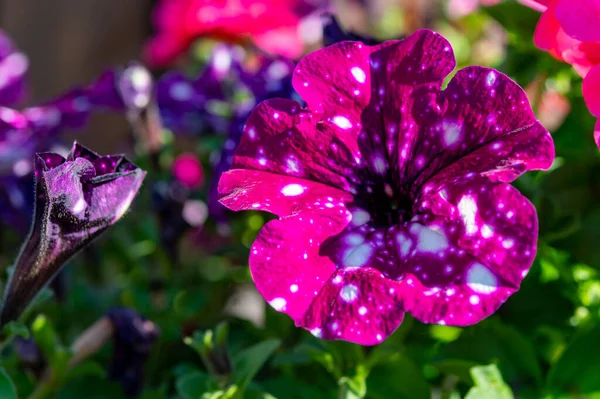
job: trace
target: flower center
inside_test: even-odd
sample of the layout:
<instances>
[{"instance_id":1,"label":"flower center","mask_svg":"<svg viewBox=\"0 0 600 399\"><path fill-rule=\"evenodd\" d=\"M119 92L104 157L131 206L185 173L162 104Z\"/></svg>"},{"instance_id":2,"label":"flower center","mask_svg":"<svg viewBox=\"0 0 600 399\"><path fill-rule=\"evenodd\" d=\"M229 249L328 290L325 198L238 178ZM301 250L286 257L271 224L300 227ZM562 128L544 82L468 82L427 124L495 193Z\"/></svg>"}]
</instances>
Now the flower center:
<instances>
[{"instance_id":1,"label":"flower center","mask_svg":"<svg viewBox=\"0 0 600 399\"><path fill-rule=\"evenodd\" d=\"M359 194L356 199L356 204L367 211L371 218L371 223L375 228L388 227L404 223L412 219L413 215L412 206L412 201L409 195L400 193L393 189L391 185L387 183L367 187L365 192Z\"/></svg>"}]
</instances>

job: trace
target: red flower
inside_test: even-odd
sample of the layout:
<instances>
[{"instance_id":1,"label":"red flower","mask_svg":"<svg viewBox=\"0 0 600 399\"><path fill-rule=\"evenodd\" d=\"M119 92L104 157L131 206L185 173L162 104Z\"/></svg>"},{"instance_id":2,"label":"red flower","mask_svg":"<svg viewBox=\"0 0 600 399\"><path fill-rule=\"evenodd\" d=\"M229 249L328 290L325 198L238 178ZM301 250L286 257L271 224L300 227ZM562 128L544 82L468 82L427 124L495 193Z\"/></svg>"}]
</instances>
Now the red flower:
<instances>
[{"instance_id":1,"label":"red flower","mask_svg":"<svg viewBox=\"0 0 600 399\"><path fill-rule=\"evenodd\" d=\"M534 41L537 47L548 51L556 58L571 64L578 73L584 78L583 87L583 94L588 107L594 116L600 117L600 0L538 0L536 3L529 1L525 4L543 12L536 29ZM600 135L600 121L596 126L596 136ZM600 146L599 137L595 137L596 143Z\"/></svg>"},{"instance_id":2,"label":"red flower","mask_svg":"<svg viewBox=\"0 0 600 399\"><path fill-rule=\"evenodd\" d=\"M181 54L186 51L190 44L198 37L205 36L232 42L242 42L248 39L252 40L256 46L267 52L291 58L299 58L303 49L303 44L297 30L301 18L315 9L300 0L261 0L257 1L245 0L161 0L155 10L154 19L157 35L148 42L146 49L146 57L150 63L156 66L164 66L172 62Z\"/></svg>"}]
</instances>

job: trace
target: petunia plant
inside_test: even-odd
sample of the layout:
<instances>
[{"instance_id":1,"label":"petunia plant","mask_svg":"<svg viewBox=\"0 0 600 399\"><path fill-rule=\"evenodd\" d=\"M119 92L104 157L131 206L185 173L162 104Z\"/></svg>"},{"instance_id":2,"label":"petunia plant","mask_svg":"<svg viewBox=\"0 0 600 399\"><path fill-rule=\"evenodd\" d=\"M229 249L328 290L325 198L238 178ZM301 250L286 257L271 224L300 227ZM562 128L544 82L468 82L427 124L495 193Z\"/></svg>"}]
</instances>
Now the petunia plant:
<instances>
[{"instance_id":1,"label":"petunia plant","mask_svg":"<svg viewBox=\"0 0 600 399\"><path fill-rule=\"evenodd\" d=\"M509 183L528 170L549 168L555 156L551 137L534 116L524 91L508 77L493 69L474 66L458 71L445 90L441 90L445 78L456 66L450 45L441 35L423 29L400 41L392 41L371 47L358 42L343 42L304 56L294 71L293 86L307 104L306 108L291 100L275 99L262 102L250 115L230 171L222 176L219 187L221 202L232 210L263 210L279 216L262 229L250 250L249 264L256 286L272 307L289 315L300 326L325 339L341 339L371 346L385 340L400 324L406 312L422 322L461 326L473 324L494 313L519 287L532 264L536 251L538 223L535 207Z\"/></svg>"},{"instance_id":2,"label":"petunia plant","mask_svg":"<svg viewBox=\"0 0 600 399\"><path fill-rule=\"evenodd\" d=\"M30 302L72 256L120 219L127 211L139 191L146 173L122 155L101 156L76 142L66 158L54 153L37 153L35 163L36 186L34 218L30 233L17 259L9 282L7 286L0 321L2 325L18 318Z\"/></svg>"}]
</instances>

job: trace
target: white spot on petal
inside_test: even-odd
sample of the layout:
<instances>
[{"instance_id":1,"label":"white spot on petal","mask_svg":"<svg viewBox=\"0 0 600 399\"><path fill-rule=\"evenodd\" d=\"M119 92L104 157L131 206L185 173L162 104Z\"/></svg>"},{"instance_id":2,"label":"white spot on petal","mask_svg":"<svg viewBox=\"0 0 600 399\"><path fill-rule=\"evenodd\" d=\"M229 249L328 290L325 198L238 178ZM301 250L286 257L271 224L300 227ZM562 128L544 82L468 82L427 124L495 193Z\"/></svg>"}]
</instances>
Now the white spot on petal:
<instances>
[{"instance_id":1,"label":"white spot on petal","mask_svg":"<svg viewBox=\"0 0 600 399\"><path fill-rule=\"evenodd\" d=\"M461 133L461 126L455 123L444 121L442 125L443 135L444 142L446 146L451 146L456 143L460 139Z\"/></svg>"},{"instance_id":2,"label":"white spot on petal","mask_svg":"<svg viewBox=\"0 0 600 399\"><path fill-rule=\"evenodd\" d=\"M355 226L360 226L365 224L369 222L371 218L370 214L364 210L362 209L358 209L352 212L352 224Z\"/></svg>"},{"instance_id":3,"label":"white spot on petal","mask_svg":"<svg viewBox=\"0 0 600 399\"><path fill-rule=\"evenodd\" d=\"M461 199L458 204L458 210L466 229L466 233L469 235L475 234L477 232L478 228L475 221L476 220L477 206L473 197L469 195L464 195Z\"/></svg>"},{"instance_id":4,"label":"white spot on petal","mask_svg":"<svg viewBox=\"0 0 600 399\"><path fill-rule=\"evenodd\" d=\"M365 306L361 306L358 311L360 315L365 315L367 312L367 308Z\"/></svg>"},{"instance_id":5,"label":"white spot on petal","mask_svg":"<svg viewBox=\"0 0 600 399\"><path fill-rule=\"evenodd\" d=\"M483 238L488 238L492 237L494 233L492 229L489 225L486 224L485 226L484 224L481 230L481 234Z\"/></svg>"},{"instance_id":6,"label":"white spot on petal","mask_svg":"<svg viewBox=\"0 0 600 399\"><path fill-rule=\"evenodd\" d=\"M472 295L469 299L469 301L472 305L476 305L480 302L480 298L476 295Z\"/></svg>"},{"instance_id":7,"label":"white spot on petal","mask_svg":"<svg viewBox=\"0 0 600 399\"><path fill-rule=\"evenodd\" d=\"M480 263L476 263L471 266L467 272L466 278L466 282L469 287L474 291L478 293L485 294L489 294L493 292L497 289L498 283L496 276L486 267Z\"/></svg>"},{"instance_id":8,"label":"white spot on petal","mask_svg":"<svg viewBox=\"0 0 600 399\"><path fill-rule=\"evenodd\" d=\"M288 184L282 188L281 193L285 196L297 196L303 193L304 192L304 188L299 184Z\"/></svg>"},{"instance_id":9,"label":"white spot on petal","mask_svg":"<svg viewBox=\"0 0 600 399\"><path fill-rule=\"evenodd\" d=\"M287 303L285 299L283 298L277 297L279 298L275 298L268 303L275 309L275 310L280 311L284 309Z\"/></svg>"},{"instance_id":10,"label":"white spot on petal","mask_svg":"<svg viewBox=\"0 0 600 399\"><path fill-rule=\"evenodd\" d=\"M512 248L514 245L514 240L510 238L509 238L502 240L502 244L503 248L508 249Z\"/></svg>"},{"instance_id":11,"label":"white spot on petal","mask_svg":"<svg viewBox=\"0 0 600 399\"><path fill-rule=\"evenodd\" d=\"M342 299L346 302L352 302L358 298L358 289L355 285L351 284L348 284L343 287L340 291L340 295Z\"/></svg>"},{"instance_id":12,"label":"white spot on petal","mask_svg":"<svg viewBox=\"0 0 600 399\"><path fill-rule=\"evenodd\" d=\"M373 253L373 247L367 243L365 243L353 248L349 249L346 253L347 253L343 260L343 266L348 267L362 267L368 263Z\"/></svg>"},{"instance_id":13,"label":"white spot on petal","mask_svg":"<svg viewBox=\"0 0 600 399\"><path fill-rule=\"evenodd\" d=\"M343 129L348 129L352 127L352 125L350 121L346 117L342 116L335 116L332 118L332 122L340 128Z\"/></svg>"},{"instance_id":14,"label":"white spot on petal","mask_svg":"<svg viewBox=\"0 0 600 399\"><path fill-rule=\"evenodd\" d=\"M293 284L290 287L290 291L293 293L297 292L299 287L297 286L299 285Z\"/></svg>"},{"instance_id":15,"label":"white spot on petal","mask_svg":"<svg viewBox=\"0 0 600 399\"><path fill-rule=\"evenodd\" d=\"M351 72L353 76L358 82L362 84L363 83L366 81L366 75L363 69L361 69L361 68L356 66L351 68Z\"/></svg>"},{"instance_id":16,"label":"white spot on petal","mask_svg":"<svg viewBox=\"0 0 600 399\"><path fill-rule=\"evenodd\" d=\"M425 226L416 223L411 226L410 231L418 237L416 237L417 243L417 250L423 252L435 253L445 251L448 247L448 242L447 238L443 233L435 231Z\"/></svg>"},{"instance_id":17,"label":"white spot on petal","mask_svg":"<svg viewBox=\"0 0 600 399\"><path fill-rule=\"evenodd\" d=\"M497 76L495 72L494 71L490 71L486 77L485 80L486 80L486 84L487 86L491 86L494 85Z\"/></svg>"}]
</instances>

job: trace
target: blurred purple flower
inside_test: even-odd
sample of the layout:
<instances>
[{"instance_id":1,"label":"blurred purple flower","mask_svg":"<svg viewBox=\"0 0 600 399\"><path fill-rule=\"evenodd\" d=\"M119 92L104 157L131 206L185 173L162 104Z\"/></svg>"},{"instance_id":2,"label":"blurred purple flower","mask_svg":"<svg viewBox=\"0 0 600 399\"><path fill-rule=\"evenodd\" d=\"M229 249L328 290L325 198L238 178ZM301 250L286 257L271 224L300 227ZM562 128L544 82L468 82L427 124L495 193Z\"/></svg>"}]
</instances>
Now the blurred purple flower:
<instances>
[{"instance_id":1,"label":"blurred purple flower","mask_svg":"<svg viewBox=\"0 0 600 399\"><path fill-rule=\"evenodd\" d=\"M142 389L144 380L143 376L144 364L152 349L154 343L160 335L160 330L156 324L140 315L135 310L123 308L110 310L107 315L113 326L113 353L109 373L110 378L119 382L128 396L138 396Z\"/></svg>"},{"instance_id":2,"label":"blurred purple flower","mask_svg":"<svg viewBox=\"0 0 600 399\"><path fill-rule=\"evenodd\" d=\"M33 156L36 151L45 151L58 143L58 136L64 129L80 129L88 120L92 112L106 110L125 112L130 120L135 118L150 101L153 85L149 72L139 64L132 63L125 68L114 68L102 74L100 78L87 87L76 87L48 102L40 105L27 107L19 111L6 107L13 106L22 99L25 92L25 75L28 65L26 57L17 51L8 37L0 30L0 106L0 142L0 222L6 223L23 232L29 223L32 212L31 188L33 184Z\"/></svg>"},{"instance_id":3,"label":"blurred purple flower","mask_svg":"<svg viewBox=\"0 0 600 399\"><path fill-rule=\"evenodd\" d=\"M211 216L221 220L226 209L218 203L217 184L221 173L230 168L233 152L239 142L245 121L253 107L263 100L274 97L299 99L292 86L291 81L294 63L284 58L270 58L262 55L250 54L240 47L228 45L220 45L214 48L209 65L194 79L177 72L168 73L157 81L157 101L165 126L179 134L195 134L214 133L228 136L220 154L214 157L215 167L209 191L208 205ZM232 109L223 109L218 106L227 103Z\"/></svg>"},{"instance_id":4,"label":"blurred purple flower","mask_svg":"<svg viewBox=\"0 0 600 399\"><path fill-rule=\"evenodd\" d=\"M359 41L369 45L374 45L382 42L374 38L360 35L349 31L344 31L333 14L327 13L322 16L323 22L323 41L325 46L327 46L344 41Z\"/></svg>"},{"instance_id":5,"label":"blurred purple flower","mask_svg":"<svg viewBox=\"0 0 600 399\"><path fill-rule=\"evenodd\" d=\"M10 38L4 31L0 30L0 106L12 106L20 102L24 97L27 89L24 78L28 68L28 60L26 56L18 50Z\"/></svg>"},{"instance_id":6,"label":"blurred purple flower","mask_svg":"<svg viewBox=\"0 0 600 399\"><path fill-rule=\"evenodd\" d=\"M56 153L37 153L35 171L36 178L34 219L30 234L16 262L15 268L7 287L4 304L0 318L0 324L4 324L19 317L28 304L72 256L121 218L128 209L139 190L146 173L132 163L123 155L100 156L76 142L66 159Z\"/></svg>"},{"instance_id":7,"label":"blurred purple flower","mask_svg":"<svg viewBox=\"0 0 600 399\"><path fill-rule=\"evenodd\" d=\"M20 337L16 337L14 341L14 350L22 365L25 369L33 373L38 378L41 376L46 366L46 359L33 339L27 339Z\"/></svg>"}]
</instances>

